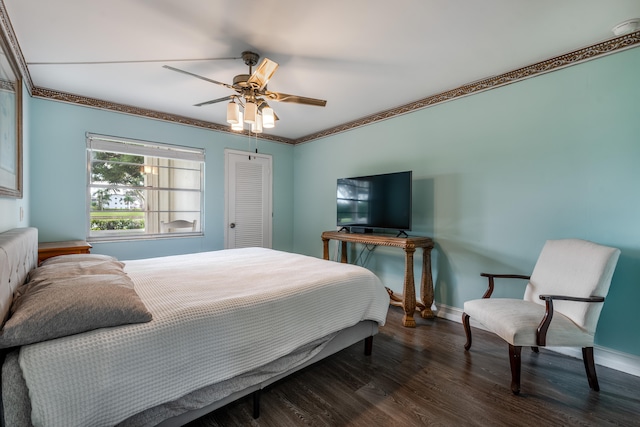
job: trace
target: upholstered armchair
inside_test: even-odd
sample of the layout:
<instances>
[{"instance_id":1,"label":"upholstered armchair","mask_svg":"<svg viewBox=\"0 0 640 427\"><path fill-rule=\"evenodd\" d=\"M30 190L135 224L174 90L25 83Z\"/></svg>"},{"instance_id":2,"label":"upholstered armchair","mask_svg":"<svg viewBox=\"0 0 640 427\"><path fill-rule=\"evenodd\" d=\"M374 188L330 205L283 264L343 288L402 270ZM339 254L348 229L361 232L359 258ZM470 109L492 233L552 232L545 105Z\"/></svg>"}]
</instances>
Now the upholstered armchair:
<instances>
[{"instance_id":1,"label":"upholstered armchair","mask_svg":"<svg viewBox=\"0 0 640 427\"><path fill-rule=\"evenodd\" d=\"M482 298L465 302L462 318L467 340L464 350L469 350L472 343L470 317L480 323L488 330L496 334L508 343L512 377L511 389L514 394L520 393L521 351L523 346L531 346L536 353L539 346L582 347L583 359L590 388L598 392L599 388L596 374L593 351L594 337L600 313L611 282L620 250L577 239L548 240L542 250L531 276L491 274L480 274L488 279L488 288ZM511 278L528 280L523 299L490 298L497 278Z\"/></svg>"}]
</instances>

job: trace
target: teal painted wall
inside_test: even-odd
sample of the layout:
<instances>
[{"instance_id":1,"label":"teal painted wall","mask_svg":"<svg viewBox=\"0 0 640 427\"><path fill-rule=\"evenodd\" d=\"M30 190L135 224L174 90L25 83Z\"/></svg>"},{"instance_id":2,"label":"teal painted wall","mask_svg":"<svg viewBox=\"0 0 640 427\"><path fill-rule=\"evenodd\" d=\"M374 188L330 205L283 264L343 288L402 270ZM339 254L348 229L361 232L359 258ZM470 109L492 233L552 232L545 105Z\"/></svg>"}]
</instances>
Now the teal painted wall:
<instances>
[{"instance_id":1,"label":"teal painted wall","mask_svg":"<svg viewBox=\"0 0 640 427\"><path fill-rule=\"evenodd\" d=\"M622 253L600 321L596 344L640 356L640 339L628 332L640 329L636 306L640 296L640 79L640 48L635 48L486 92L466 97L340 134L294 147L294 251L311 255L322 256L321 231L335 228L335 185L338 177L413 170L414 178L413 234L435 237L434 268L437 303L461 308L465 300L481 297L487 281L478 275L482 272L530 274L545 240L572 237L581 238L620 248ZM402 291L403 251L391 248L376 248L367 265L394 291ZM525 283L513 282L500 285L496 295L521 298Z\"/></svg>"},{"instance_id":2,"label":"teal painted wall","mask_svg":"<svg viewBox=\"0 0 640 427\"><path fill-rule=\"evenodd\" d=\"M246 150L255 149L255 140L243 136L214 131L42 99L32 99L30 127L31 211L31 225L39 229L40 241L54 241L86 238L86 132L203 148L206 148L205 183L205 236L200 238L182 238L110 243L95 243L92 252L113 255L123 260L220 249L224 248L224 149ZM293 146L259 140L259 152L273 155L273 249L291 250L293 241L292 222L293 168L292 164Z\"/></svg>"}]
</instances>

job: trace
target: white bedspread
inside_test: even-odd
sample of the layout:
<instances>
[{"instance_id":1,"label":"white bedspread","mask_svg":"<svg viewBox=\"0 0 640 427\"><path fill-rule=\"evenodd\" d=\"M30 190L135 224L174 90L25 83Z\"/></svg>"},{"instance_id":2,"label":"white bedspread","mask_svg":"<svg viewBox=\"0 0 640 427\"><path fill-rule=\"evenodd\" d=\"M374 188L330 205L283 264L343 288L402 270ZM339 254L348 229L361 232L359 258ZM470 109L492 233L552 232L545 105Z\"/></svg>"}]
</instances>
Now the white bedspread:
<instances>
[{"instance_id":1,"label":"white bedspread","mask_svg":"<svg viewBox=\"0 0 640 427\"><path fill-rule=\"evenodd\" d=\"M206 385L225 380L270 362L309 342L369 318L384 325L389 301L388 295L378 278L366 269L305 256L258 248L248 248L125 262L125 270L133 280L139 294L155 318L149 323L108 328L23 347L19 360L32 402L32 421L35 426L106 426L113 425L140 411L177 398Z\"/></svg>"}]
</instances>

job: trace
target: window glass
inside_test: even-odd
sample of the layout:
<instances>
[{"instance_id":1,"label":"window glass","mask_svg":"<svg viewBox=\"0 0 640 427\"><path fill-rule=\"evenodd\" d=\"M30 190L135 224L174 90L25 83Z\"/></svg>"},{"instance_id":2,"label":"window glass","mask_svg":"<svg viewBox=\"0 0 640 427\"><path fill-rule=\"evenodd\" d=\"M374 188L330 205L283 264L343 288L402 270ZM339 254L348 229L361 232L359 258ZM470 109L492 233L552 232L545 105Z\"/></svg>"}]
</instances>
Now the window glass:
<instances>
[{"instance_id":1,"label":"window glass","mask_svg":"<svg viewBox=\"0 0 640 427\"><path fill-rule=\"evenodd\" d=\"M87 207L89 223L88 240L112 240L154 238L181 235L202 235L204 200L204 150L93 134L87 134L88 183L88 198Z\"/></svg>"}]
</instances>

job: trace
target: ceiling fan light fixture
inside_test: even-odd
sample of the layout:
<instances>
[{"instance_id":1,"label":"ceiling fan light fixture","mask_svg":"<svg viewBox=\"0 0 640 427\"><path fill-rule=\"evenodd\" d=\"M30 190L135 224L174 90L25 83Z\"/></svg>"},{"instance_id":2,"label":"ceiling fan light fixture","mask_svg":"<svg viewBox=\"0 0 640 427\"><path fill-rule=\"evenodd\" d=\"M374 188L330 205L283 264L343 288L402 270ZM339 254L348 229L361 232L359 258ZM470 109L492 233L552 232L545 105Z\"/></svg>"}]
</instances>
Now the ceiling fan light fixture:
<instances>
[{"instance_id":1,"label":"ceiling fan light fixture","mask_svg":"<svg viewBox=\"0 0 640 427\"><path fill-rule=\"evenodd\" d=\"M275 127L275 119L274 110L270 107L266 106L268 107L263 108L262 111L262 126L265 128L271 128Z\"/></svg>"},{"instance_id":2,"label":"ceiling fan light fixture","mask_svg":"<svg viewBox=\"0 0 640 427\"><path fill-rule=\"evenodd\" d=\"M237 123L231 124L231 129L234 131L242 131L244 130L243 113L239 111L238 114L239 114Z\"/></svg>"},{"instance_id":3,"label":"ceiling fan light fixture","mask_svg":"<svg viewBox=\"0 0 640 427\"><path fill-rule=\"evenodd\" d=\"M255 123L257 115L257 105L255 102L247 101L245 105L244 118L244 122L247 123L251 124Z\"/></svg>"},{"instance_id":4,"label":"ceiling fan light fixture","mask_svg":"<svg viewBox=\"0 0 640 427\"><path fill-rule=\"evenodd\" d=\"M239 105L234 102L236 101L232 100L227 106L227 120L226 118L227 123L232 124L237 124L240 120L241 122L240 116L240 112Z\"/></svg>"},{"instance_id":5,"label":"ceiling fan light fixture","mask_svg":"<svg viewBox=\"0 0 640 427\"><path fill-rule=\"evenodd\" d=\"M252 126L259 118L261 122L254 127L254 131L275 127L275 123L279 118L266 102L265 98L273 101L325 107L327 100L317 99L270 91L266 89L269 81L273 76L278 67L277 63L267 58L263 60L253 73L252 68L258 61L260 57L257 53L245 50L242 54L242 59L249 68L249 74L240 74L235 76L232 84L224 83L183 70L165 65L164 68L200 79L233 90L235 94L214 99L193 105L199 107L226 101L230 101L227 106L226 120L233 130L244 131L244 122Z\"/></svg>"}]
</instances>

